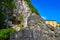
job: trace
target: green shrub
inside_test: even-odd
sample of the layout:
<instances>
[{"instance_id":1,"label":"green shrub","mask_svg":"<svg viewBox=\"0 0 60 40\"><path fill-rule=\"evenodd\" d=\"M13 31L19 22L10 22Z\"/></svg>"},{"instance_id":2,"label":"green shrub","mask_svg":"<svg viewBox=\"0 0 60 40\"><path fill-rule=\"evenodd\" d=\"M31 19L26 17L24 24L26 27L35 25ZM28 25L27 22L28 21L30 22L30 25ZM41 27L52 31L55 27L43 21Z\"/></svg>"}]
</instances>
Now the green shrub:
<instances>
[{"instance_id":1,"label":"green shrub","mask_svg":"<svg viewBox=\"0 0 60 40\"><path fill-rule=\"evenodd\" d=\"M58 33L58 34L60 38L60 33Z\"/></svg>"},{"instance_id":2,"label":"green shrub","mask_svg":"<svg viewBox=\"0 0 60 40\"><path fill-rule=\"evenodd\" d=\"M17 31L11 28L7 28L9 29L1 29L0 32L0 38L9 38L11 36L9 35L13 35L11 34Z\"/></svg>"},{"instance_id":3,"label":"green shrub","mask_svg":"<svg viewBox=\"0 0 60 40\"><path fill-rule=\"evenodd\" d=\"M20 14L20 17L19 15L18 19L20 22L24 22L24 19L22 14Z\"/></svg>"},{"instance_id":4,"label":"green shrub","mask_svg":"<svg viewBox=\"0 0 60 40\"><path fill-rule=\"evenodd\" d=\"M21 28L19 29L23 29L23 25L19 25L17 26Z\"/></svg>"}]
</instances>

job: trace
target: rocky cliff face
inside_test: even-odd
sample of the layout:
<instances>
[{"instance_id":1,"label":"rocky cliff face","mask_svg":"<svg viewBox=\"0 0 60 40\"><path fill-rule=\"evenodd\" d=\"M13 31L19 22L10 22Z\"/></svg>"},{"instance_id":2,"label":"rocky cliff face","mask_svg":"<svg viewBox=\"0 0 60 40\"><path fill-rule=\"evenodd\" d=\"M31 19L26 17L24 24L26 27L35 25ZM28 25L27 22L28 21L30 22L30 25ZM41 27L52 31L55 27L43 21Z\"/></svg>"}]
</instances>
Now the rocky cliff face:
<instances>
[{"instance_id":1,"label":"rocky cliff face","mask_svg":"<svg viewBox=\"0 0 60 40\"><path fill-rule=\"evenodd\" d=\"M8 18L7 17L6 21L9 26L14 26L15 23L19 22L19 16L22 15L24 20L25 21L21 24L25 27L27 27L27 20L28 18L31 14L32 13L28 5L27 6L27 2L23 0L14 0L16 7L16 9L14 9L13 13L9 13ZM14 22L13 23L13 21L14 21ZM21 21L20 20L20 22L21 22Z\"/></svg>"},{"instance_id":2,"label":"rocky cliff face","mask_svg":"<svg viewBox=\"0 0 60 40\"><path fill-rule=\"evenodd\" d=\"M54 31L54 28L49 28L53 26L47 25L45 24L43 19L40 17L36 15L31 15L30 17L29 15L28 22L28 27L26 27L19 31L13 34L10 38L10 40L60 40L58 36L57 37Z\"/></svg>"},{"instance_id":3,"label":"rocky cliff face","mask_svg":"<svg viewBox=\"0 0 60 40\"><path fill-rule=\"evenodd\" d=\"M27 20L29 16L30 16L32 12L30 11L29 6L28 6L26 1L22 0L14 0L15 3L17 8L13 11L16 13L17 13L19 14L17 15L22 14L24 19L24 24L23 22L24 27L27 27Z\"/></svg>"},{"instance_id":4,"label":"rocky cliff face","mask_svg":"<svg viewBox=\"0 0 60 40\"><path fill-rule=\"evenodd\" d=\"M34 12L32 14L32 12L29 7L27 3L27 1L23 0L14 0L14 1L16 5L16 9L14 9L14 13L12 14L16 14L16 15L18 19L19 15L21 15L22 13L24 20L25 21L21 24L24 25L24 28L17 32L12 35L9 40L60 40L60 37L59 39L58 35L56 35L55 29L50 25L45 24L44 20Z\"/></svg>"},{"instance_id":5,"label":"rocky cliff face","mask_svg":"<svg viewBox=\"0 0 60 40\"><path fill-rule=\"evenodd\" d=\"M30 4L30 0L28 1L27 0L14 0L14 2L16 6L16 9L13 10L14 11L8 14L8 18L6 19L6 22L7 22L8 26L13 26L13 29L15 25L18 26L20 24L20 25L23 25L24 27L28 27L27 23L28 23L27 20L28 20L28 18L30 15L37 15L37 12L33 12L37 10L33 9L33 6L31 6L31 4ZM20 17L22 15L23 18ZM25 20L22 22L22 20ZM31 11L31 10L33 10ZM17 25L17 24L19 24ZM29 3L29 4L28 4ZM29 5L30 5L30 6ZM31 7L30 6L31 6ZM21 18L21 19L20 18Z\"/></svg>"}]
</instances>

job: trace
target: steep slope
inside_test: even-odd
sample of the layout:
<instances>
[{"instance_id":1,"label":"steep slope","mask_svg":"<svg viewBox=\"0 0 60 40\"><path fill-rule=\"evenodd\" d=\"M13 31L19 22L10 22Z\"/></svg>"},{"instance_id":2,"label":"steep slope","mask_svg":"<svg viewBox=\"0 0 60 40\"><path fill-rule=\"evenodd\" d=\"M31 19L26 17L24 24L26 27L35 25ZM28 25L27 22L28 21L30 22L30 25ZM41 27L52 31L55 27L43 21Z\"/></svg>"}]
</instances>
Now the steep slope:
<instances>
[{"instance_id":1,"label":"steep slope","mask_svg":"<svg viewBox=\"0 0 60 40\"><path fill-rule=\"evenodd\" d=\"M24 27L27 27L27 20L30 15L36 13L34 14L38 14L37 10L33 7L30 1L31 0L15 0L16 7L17 7L15 11L17 13L19 14L17 15L22 14L23 16L24 20L25 24L24 22ZM18 10L18 11L17 12L17 10Z\"/></svg>"},{"instance_id":2,"label":"steep slope","mask_svg":"<svg viewBox=\"0 0 60 40\"><path fill-rule=\"evenodd\" d=\"M19 31L13 34L10 38L10 40L60 40L60 39L57 39L57 38L54 31L53 32L54 28L52 31L49 27L53 27L49 25L47 25L45 24L43 19L40 17L34 14L34 15L29 16L28 21L28 27L26 27Z\"/></svg>"},{"instance_id":3,"label":"steep slope","mask_svg":"<svg viewBox=\"0 0 60 40\"><path fill-rule=\"evenodd\" d=\"M30 15L34 14L38 15L38 12L37 11L33 6L30 1L31 0L14 0L15 6L16 4L16 9L12 10L14 11L8 14L8 19L7 17L6 21L8 25L9 26L13 26L13 29L15 25L16 26L20 25L19 24L24 26L22 27L27 27L27 20ZM17 25L17 24L18 24L18 25Z\"/></svg>"},{"instance_id":4,"label":"steep slope","mask_svg":"<svg viewBox=\"0 0 60 40\"><path fill-rule=\"evenodd\" d=\"M38 16L39 14L36 8L31 4L31 0L23 0L26 1L32 13L36 13Z\"/></svg>"},{"instance_id":5,"label":"steep slope","mask_svg":"<svg viewBox=\"0 0 60 40\"><path fill-rule=\"evenodd\" d=\"M59 37L57 37L55 31L54 31L55 29L51 25L47 25L47 24L46 25L44 20L39 15L37 15L38 12L36 11L36 9L32 7L30 0L14 0L16 6L16 9L15 8L13 14L12 14L13 17L15 17L14 20L12 21L13 25L14 28L16 25L18 25L18 24L23 25L24 28L15 33L10 37L10 40L60 40ZM22 15L22 18L20 18L20 20L18 20L20 16L21 17L20 15ZM16 23L20 21L20 23ZM24 20L23 22L22 20ZM23 19L21 20L21 19ZM13 21L15 21L13 22ZM17 27L19 27L17 26ZM32 8L32 9L31 9ZM13 18L12 18L13 19ZM17 19L17 20L16 19ZM18 28L19 29L19 28ZM16 30L17 30L17 29Z\"/></svg>"}]
</instances>

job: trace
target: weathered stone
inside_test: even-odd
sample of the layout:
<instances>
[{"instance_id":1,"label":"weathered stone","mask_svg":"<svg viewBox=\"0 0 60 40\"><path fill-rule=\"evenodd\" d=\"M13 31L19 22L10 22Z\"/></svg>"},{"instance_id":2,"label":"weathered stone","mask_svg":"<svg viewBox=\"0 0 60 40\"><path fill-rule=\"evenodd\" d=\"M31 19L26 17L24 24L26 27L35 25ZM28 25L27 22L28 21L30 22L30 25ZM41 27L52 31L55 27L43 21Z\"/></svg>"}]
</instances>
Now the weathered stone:
<instances>
[{"instance_id":1,"label":"weathered stone","mask_svg":"<svg viewBox=\"0 0 60 40\"><path fill-rule=\"evenodd\" d=\"M39 16L34 13L31 12L29 7L25 1L23 0L14 0L15 3L17 8L13 11L15 11L16 14L17 12L17 16L22 13L23 14L24 22L22 23L24 26L25 27L21 30L20 30L12 35L11 35L9 40L60 40L60 38L58 34L59 32L60 34L60 29L56 28L56 29L50 25L45 24L45 21Z\"/></svg>"}]
</instances>

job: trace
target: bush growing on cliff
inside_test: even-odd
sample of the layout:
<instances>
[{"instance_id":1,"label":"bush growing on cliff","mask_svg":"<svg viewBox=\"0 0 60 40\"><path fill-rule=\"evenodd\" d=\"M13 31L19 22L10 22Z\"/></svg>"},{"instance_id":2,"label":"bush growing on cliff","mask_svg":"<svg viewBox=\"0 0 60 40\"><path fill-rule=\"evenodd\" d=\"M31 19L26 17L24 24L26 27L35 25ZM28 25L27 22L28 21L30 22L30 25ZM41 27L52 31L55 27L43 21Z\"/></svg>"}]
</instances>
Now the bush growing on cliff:
<instances>
[{"instance_id":1,"label":"bush growing on cliff","mask_svg":"<svg viewBox=\"0 0 60 40\"><path fill-rule=\"evenodd\" d=\"M20 17L19 15L18 19L20 22L24 22L24 19L22 14L20 14Z\"/></svg>"},{"instance_id":2,"label":"bush growing on cliff","mask_svg":"<svg viewBox=\"0 0 60 40\"><path fill-rule=\"evenodd\" d=\"M11 28L7 28L9 29L1 29L0 32L0 38L4 38L5 39L10 37L10 35L11 35L15 32L17 31Z\"/></svg>"},{"instance_id":3,"label":"bush growing on cliff","mask_svg":"<svg viewBox=\"0 0 60 40\"><path fill-rule=\"evenodd\" d=\"M19 28L20 26L20 30L23 29L23 25L18 25Z\"/></svg>"}]
</instances>

